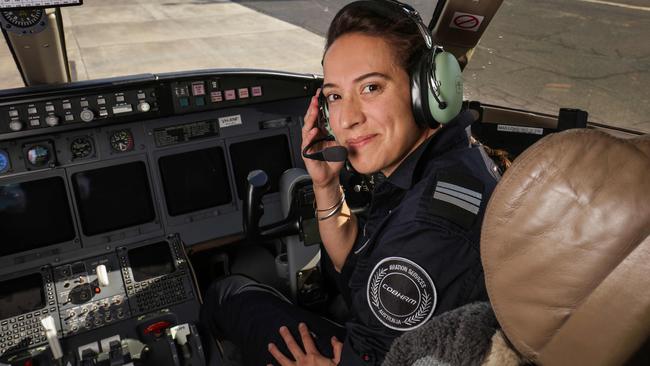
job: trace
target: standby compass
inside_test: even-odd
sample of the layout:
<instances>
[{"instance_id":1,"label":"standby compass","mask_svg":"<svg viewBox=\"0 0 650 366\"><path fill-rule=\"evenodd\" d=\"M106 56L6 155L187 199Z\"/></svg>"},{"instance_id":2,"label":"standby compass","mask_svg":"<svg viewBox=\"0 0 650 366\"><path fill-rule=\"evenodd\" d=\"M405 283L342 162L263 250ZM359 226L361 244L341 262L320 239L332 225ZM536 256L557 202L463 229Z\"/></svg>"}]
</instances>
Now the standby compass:
<instances>
[{"instance_id":1,"label":"standby compass","mask_svg":"<svg viewBox=\"0 0 650 366\"><path fill-rule=\"evenodd\" d=\"M26 8L24 9L8 10L0 12L0 24L5 30L20 34L33 34L44 30L47 24L45 10L41 8Z\"/></svg>"}]
</instances>

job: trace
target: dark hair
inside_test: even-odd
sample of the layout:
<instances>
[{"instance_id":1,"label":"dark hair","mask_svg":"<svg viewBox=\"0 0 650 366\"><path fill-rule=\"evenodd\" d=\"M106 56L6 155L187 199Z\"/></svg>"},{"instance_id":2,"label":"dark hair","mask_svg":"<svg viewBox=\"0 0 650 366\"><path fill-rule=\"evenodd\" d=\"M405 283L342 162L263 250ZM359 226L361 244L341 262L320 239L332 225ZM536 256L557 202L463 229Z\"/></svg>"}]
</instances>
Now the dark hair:
<instances>
[{"instance_id":1,"label":"dark hair","mask_svg":"<svg viewBox=\"0 0 650 366\"><path fill-rule=\"evenodd\" d=\"M360 33L365 35L379 37L388 42L392 49L398 64L410 73L427 47L415 21L409 17L399 9L391 9L390 4L384 5L375 3L370 6L369 2L358 2L346 6L338 12L330 25L327 35L327 40L324 53L326 53L330 46L340 37L349 33Z\"/></svg>"}]
</instances>

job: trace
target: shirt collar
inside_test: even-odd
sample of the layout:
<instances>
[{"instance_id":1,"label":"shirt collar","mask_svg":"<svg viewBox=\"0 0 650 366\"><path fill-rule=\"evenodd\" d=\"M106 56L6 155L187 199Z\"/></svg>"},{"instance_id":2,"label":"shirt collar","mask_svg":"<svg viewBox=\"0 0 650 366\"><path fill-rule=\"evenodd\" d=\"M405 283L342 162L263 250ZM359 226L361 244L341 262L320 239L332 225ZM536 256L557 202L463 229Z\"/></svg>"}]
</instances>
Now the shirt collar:
<instances>
[{"instance_id":1,"label":"shirt collar","mask_svg":"<svg viewBox=\"0 0 650 366\"><path fill-rule=\"evenodd\" d=\"M414 177L421 160L429 160L425 158L438 156L458 146L469 146L469 139L465 130L471 124L474 119L470 111L464 110L449 123L445 125L438 131L422 143L412 152L405 159L387 179L389 183L402 189L406 190L412 187Z\"/></svg>"}]
</instances>

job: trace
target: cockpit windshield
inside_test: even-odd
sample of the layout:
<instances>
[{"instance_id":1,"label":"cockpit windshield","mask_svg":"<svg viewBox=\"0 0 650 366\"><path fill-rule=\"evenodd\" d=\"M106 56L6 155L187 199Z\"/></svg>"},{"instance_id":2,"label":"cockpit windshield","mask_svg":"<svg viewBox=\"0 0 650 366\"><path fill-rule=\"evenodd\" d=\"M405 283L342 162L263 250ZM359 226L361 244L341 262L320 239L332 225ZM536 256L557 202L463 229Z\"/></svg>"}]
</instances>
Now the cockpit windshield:
<instances>
[{"instance_id":1,"label":"cockpit windshield","mask_svg":"<svg viewBox=\"0 0 650 366\"><path fill-rule=\"evenodd\" d=\"M505 0L488 27L464 71L465 99L511 108L557 115L559 108L579 108L589 112L589 121L650 133L650 45L647 41L650 24L650 7L644 0L557 0L541 2L532 0L509 1ZM77 81L138 74L221 68L253 68L321 74L321 60L327 26L336 12L349 1L342 0L288 1L159 0L119 1L85 0L83 6L61 7L71 79ZM24 85L6 41L0 42L0 90ZM408 2L420 12L428 25L436 6L436 1L414 0Z\"/></svg>"}]
</instances>

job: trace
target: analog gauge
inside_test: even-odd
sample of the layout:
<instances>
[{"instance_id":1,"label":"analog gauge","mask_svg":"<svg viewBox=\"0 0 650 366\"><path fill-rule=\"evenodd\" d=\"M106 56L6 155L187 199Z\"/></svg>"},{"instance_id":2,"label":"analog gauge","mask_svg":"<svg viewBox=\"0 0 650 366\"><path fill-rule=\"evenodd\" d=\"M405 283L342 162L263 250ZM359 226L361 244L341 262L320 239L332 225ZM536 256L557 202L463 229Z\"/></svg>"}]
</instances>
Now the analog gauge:
<instances>
[{"instance_id":1,"label":"analog gauge","mask_svg":"<svg viewBox=\"0 0 650 366\"><path fill-rule=\"evenodd\" d=\"M38 167L46 165L49 163L51 156L51 152L47 146L39 145L35 145L27 150L27 158L30 164Z\"/></svg>"},{"instance_id":2,"label":"analog gauge","mask_svg":"<svg viewBox=\"0 0 650 366\"><path fill-rule=\"evenodd\" d=\"M114 131L110 137L110 144L113 150L118 152L122 152L131 151L134 146L134 142L133 137L130 131L126 129L124 130L120 130Z\"/></svg>"},{"instance_id":3,"label":"analog gauge","mask_svg":"<svg viewBox=\"0 0 650 366\"><path fill-rule=\"evenodd\" d=\"M20 9L18 10L2 11L1 14L4 19L9 25L14 26L20 28L27 28L32 27L40 23L44 15L44 9Z\"/></svg>"},{"instance_id":4,"label":"analog gauge","mask_svg":"<svg viewBox=\"0 0 650 366\"><path fill-rule=\"evenodd\" d=\"M71 141L70 148L73 159L79 159L84 158L90 155L93 151L93 146L91 140L87 137L78 137Z\"/></svg>"},{"instance_id":5,"label":"analog gauge","mask_svg":"<svg viewBox=\"0 0 650 366\"><path fill-rule=\"evenodd\" d=\"M0 174L7 172L10 168L10 162L8 153L4 150L0 150Z\"/></svg>"}]
</instances>

